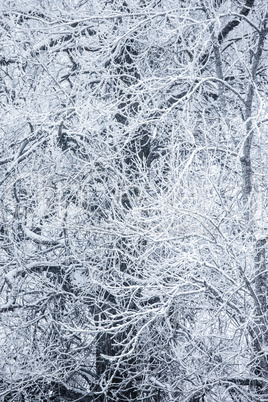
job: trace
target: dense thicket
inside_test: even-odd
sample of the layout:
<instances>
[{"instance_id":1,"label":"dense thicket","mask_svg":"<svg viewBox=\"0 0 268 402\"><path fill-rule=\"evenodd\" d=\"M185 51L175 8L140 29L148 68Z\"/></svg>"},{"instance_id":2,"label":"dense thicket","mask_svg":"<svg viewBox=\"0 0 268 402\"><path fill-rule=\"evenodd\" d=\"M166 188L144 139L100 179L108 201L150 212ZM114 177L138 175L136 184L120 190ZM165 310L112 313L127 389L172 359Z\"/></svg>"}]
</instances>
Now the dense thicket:
<instances>
[{"instance_id":1,"label":"dense thicket","mask_svg":"<svg viewBox=\"0 0 268 402\"><path fill-rule=\"evenodd\" d=\"M267 142L267 3L262 0L157 0L54 0L3 0L0 5L0 100L1 104L0 151L0 398L4 401L189 401L268 401L267 264L266 260L268 167Z\"/></svg>"}]
</instances>

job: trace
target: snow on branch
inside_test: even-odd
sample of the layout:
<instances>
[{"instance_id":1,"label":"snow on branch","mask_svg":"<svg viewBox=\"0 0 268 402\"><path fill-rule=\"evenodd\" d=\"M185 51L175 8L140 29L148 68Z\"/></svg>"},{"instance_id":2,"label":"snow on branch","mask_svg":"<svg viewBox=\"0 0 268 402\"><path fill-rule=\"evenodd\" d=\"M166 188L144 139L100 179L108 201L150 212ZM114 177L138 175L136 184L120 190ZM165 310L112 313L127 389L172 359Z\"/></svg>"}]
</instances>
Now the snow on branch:
<instances>
[{"instance_id":1,"label":"snow on branch","mask_svg":"<svg viewBox=\"0 0 268 402\"><path fill-rule=\"evenodd\" d=\"M58 239L60 240L48 238L47 237L42 235L38 235L29 229L28 228L24 228L25 237L33 241L38 244L47 245L59 245L64 244L64 239Z\"/></svg>"}]
</instances>

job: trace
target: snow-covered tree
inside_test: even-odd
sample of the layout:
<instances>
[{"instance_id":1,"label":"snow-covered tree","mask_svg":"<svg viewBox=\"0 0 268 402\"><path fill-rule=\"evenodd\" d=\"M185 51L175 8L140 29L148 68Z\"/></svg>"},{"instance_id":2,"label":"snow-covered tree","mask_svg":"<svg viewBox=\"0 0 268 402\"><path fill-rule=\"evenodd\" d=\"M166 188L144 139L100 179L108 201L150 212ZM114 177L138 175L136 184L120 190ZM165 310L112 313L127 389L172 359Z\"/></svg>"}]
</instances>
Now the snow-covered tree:
<instances>
[{"instance_id":1,"label":"snow-covered tree","mask_svg":"<svg viewBox=\"0 0 268 402\"><path fill-rule=\"evenodd\" d=\"M0 195L1 345L0 396L5 401L195 401L267 400L268 361L266 244L267 238L267 93L267 4L261 0L203 0L177 1L169 0L55 1L6 1L1 2L0 100L1 104Z\"/></svg>"}]
</instances>

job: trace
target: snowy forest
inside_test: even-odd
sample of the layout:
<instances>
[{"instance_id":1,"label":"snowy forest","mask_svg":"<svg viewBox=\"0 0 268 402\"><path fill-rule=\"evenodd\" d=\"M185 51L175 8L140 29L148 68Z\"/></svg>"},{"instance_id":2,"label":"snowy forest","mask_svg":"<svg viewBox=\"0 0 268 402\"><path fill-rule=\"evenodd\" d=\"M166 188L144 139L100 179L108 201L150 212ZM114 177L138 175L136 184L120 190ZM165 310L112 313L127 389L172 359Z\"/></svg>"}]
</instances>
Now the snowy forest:
<instances>
[{"instance_id":1,"label":"snowy forest","mask_svg":"<svg viewBox=\"0 0 268 402\"><path fill-rule=\"evenodd\" d=\"M266 260L268 244L268 54L268 4L266 0L0 0L0 386L0 402L72 401L214 402L268 401L268 266Z\"/></svg>"}]
</instances>

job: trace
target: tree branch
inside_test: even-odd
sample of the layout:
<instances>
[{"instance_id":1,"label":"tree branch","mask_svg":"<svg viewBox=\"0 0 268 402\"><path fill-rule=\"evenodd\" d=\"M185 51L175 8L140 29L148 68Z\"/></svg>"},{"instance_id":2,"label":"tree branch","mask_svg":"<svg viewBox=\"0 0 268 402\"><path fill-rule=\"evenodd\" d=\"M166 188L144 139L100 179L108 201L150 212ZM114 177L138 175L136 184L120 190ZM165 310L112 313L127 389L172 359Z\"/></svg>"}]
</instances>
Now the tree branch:
<instances>
[{"instance_id":1,"label":"tree branch","mask_svg":"<svg viewBox=\"0 0 268 402\"><path fill-rule=\"evenodd\" d=\"M246 17L249 13L253 6L255 0L246 0L246 2L244 6L240 12L237 16L237 18L233 20L228 22L227 24L218 35L218 42L220 45L223 41L232 30L237 26L238 26L241 21L241 17L245 16Z\"/></svg>"}]
</instances>

